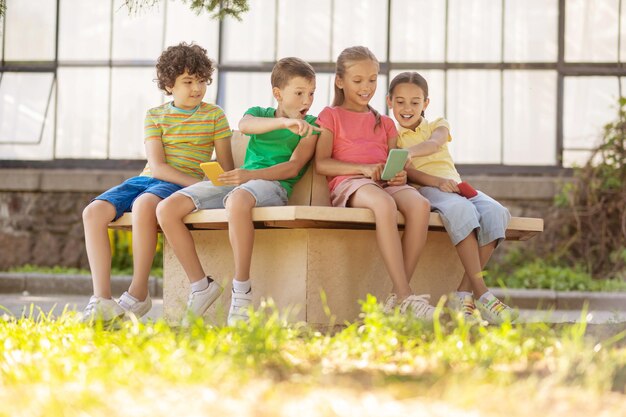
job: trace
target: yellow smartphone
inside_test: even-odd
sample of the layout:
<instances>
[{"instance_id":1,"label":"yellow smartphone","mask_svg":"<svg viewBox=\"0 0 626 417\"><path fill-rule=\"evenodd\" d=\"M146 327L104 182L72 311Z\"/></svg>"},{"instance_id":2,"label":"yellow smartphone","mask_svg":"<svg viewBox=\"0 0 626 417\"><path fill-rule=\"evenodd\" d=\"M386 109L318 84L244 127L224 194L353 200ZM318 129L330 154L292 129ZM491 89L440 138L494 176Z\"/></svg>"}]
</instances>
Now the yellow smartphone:
<instances>
[{"instance_id":1,"label":"yellow smartphone","mask_svg":"<svg viewBox=\"0 0 626 417\"><path fill-rule=\"evenodd\" d=\"M207 177L212 183L214 185L218 186L222 186L227 185L218 180L218 176L225 172L218 162L211 161L213 162L209 162L201 163L200 166L203 171Z\"/></svg>"}]
</instances>

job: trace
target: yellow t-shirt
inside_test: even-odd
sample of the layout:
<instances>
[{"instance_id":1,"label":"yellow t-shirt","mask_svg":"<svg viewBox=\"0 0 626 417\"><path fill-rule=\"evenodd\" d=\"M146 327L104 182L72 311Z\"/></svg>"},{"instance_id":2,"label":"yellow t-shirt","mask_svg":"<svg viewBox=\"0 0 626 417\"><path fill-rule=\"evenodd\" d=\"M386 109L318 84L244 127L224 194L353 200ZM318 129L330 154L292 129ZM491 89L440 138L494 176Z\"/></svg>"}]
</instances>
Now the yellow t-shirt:
<instances>
[{"instance_id":1,"label":"yellow t-shirt","mask_svg":"<svg viewBox=\"0 0 626 417\"><path fill-rule=\"evenodd\" d=\"M416 157L411 160L411 163L415 169L431 175L454 180L460 182L461 178L455 167L454 163L448 149L447 144L443 144L438 151L428 156ZM432 122L428 122L424 117L421 123L413 130L399 127L398 147L403 148L407 148L421 143L429 139L435 129L439 127L446 127L449 131L449 124L445 119L439 118ZM448 142L452 141L452 136L448 135Z\"/></svg>"}]
</instances>

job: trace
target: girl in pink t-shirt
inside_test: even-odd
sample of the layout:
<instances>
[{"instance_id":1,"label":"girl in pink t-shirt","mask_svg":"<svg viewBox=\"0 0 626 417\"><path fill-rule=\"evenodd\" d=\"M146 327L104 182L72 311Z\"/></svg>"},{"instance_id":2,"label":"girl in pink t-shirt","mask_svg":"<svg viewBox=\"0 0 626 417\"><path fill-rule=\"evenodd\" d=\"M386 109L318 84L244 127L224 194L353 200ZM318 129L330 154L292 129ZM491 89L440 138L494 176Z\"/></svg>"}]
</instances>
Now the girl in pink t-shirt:
<instances>
[{"instance_id":1,"label":"girl in pink t-shirt","mask_svg":"<svg viewBox=\"0 0 626 417\"><path fill-rule=\"evenodd\" d=\"M393 289L385 304L385 310L389 311L395 306L399 306L401 312L432 321L434 309L428 302L429 295L413 295L409 283L426 240L430 208L428 201L414 188L406 184L407 178L406 172L402 171L389 181L381 181L381 175L389 150L395 148L398 134L392 119L377 112L368 104L376 91L379 62L369 49L359 46L345 49L339 56L336 64L335 95L332 107L326 107L319 115L317 122L322 129L316 148L316 168L318 172L329 177L329 185L332 205L339 207L358 207L371 209L375 215L377 241L386 267L393 284ZM397 209L403 214L405 219L405 232L401 240L397 226Z\"/></svg>"}]
</instances>

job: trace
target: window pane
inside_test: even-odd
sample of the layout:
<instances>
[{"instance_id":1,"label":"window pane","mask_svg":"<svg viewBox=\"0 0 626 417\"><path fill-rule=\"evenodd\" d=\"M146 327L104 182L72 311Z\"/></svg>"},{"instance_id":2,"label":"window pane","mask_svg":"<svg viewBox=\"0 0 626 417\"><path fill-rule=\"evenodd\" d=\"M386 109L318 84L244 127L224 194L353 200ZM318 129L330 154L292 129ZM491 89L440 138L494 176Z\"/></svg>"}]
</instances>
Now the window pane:
<instances>
[{"instance_id":1,"label":"window pane","mask_svg":"<svg viewBox=\"0 0 626 417\"><path fill-rule=\"evenodd\" d=\"M391 27L390 31L391 41L390 48L391 60L395 62L443 62L445 58L445 38L446 4L445 0L393 0L391 8Z\"/></svg>"},{"instance_id":2,"label":"window pane","mask_svg":"<svg viewBox=\"0 0 626 417\"><path fill-rule=\"evenodd\" d=\"M513 165L556 165L556 90L557 75L555 71L504 71L504 106L503 110L504 136L503 163Z\"/></svg>"},{"instance_id":3,"label":"window pane","mask_svg":"<svg viewBox=\"0 0 626 417\"><path fill-rule=\"evenodd\" d=\"M115 159L145 159L144 140L144 120L146 112L149 108L158 106L162 101L162 94L153 81L154 75L154 70L141 68L112 68L112 82L111 133L110 158Z\"/></svg>"},{"instance_id":4,"label":"window pane","mask_svg":"<svg viewBox=\"0 0 626 417\"><path fill-rule=\"evenodd\" d=\"M505 6L505 22L504 26L505 36L504 60L508 62L553 62L557 61L558 41L558 0L507 0Z\"/></svg>"},{"instance_id":5,"label":"window pane","mask_svg":"<svg viewBox=\"0 0 626 417\"><path fill-rule=\"evenodd\" d=\"M491 0L449 0L448 45L448 61L465 62L497 62L501 60L501 1L495 2Z\"/></svg>"},{"instance_id":6,"label":"window pane","mask_svg":"<svg viewBox=\"0 0 626 417\"><path fill-rule=\"evenodd\" d=\"M108 60L110 56L110 25L111 3L97 0L63 0L60 5L59 50L59 60Z\"/></svg>"},{"instance_id":7,"label":"window pane","mask_svg":"<svg viewBox=\"0 0 626 417\"><path fill-rule=\"evenodd\" d=\"M329 105L334 95L334 74L316 74L316 89L314 101L308 113L315 116L319 115L323 108Z\"/></svg>"},{"instance_id":8,"label":"window pane","mask_svg":"<svg viewBox=\"0 0 626 417\"><path fill-rule=\"evenodd\" d=\"M113 60L146 60L155 61L162 51L163 33L163 6L158 3L154 6L147 9L136 14L129 15L128 9L124 4L124 0L115 0L114 12L113 35Z\"/></svg>"},{"instance_id":9,"label":"window pane","mask_svg":"<svg viewBox=\"0 0 626 417\"><path fill-rule=\"evenodd\" d=\"M56 0L30 0L28 1L12 1L7 5L6 14L6 21L10 22L6 27L5 61L38 61L53 60L55 56Z\"/></svg>"},{"instance_id":10,"label":"window pane","mask_svg":"<svg viewBox=\"0 0 626 417\"><path fill-rule=\"evenodd\" d=\"M598 77L566 77L564 85L564 148L569 149L573 148L592 149L600 144L603 133L603 126L617 118L618 98L619 90L617 77Z\"/></svg>"},{"instance_id":11,"label":"window pane","mask_svg":"<svg viewBox=\"0 0 626 417\"><path fill-rule=\"evenodd\" d=\"M587 163L591 156L591 151L573 151L563 150L563 167L582 167Z\"/></svg>"},{"instance_id":12,"label":"window pane","mask_svg":"<svg viewBox=\"0 0 626 417\"><path fill-rule=\"evenodd\" d=\"M447 109L451 132L453 139L450 145L455 163L501 163L501 123L500 116L501 112L500 103L501 90L500 83L500 72L493 70L449 70L448 75Z\"/></svg>"},{"instance_id":13,"label":"window pane","mask_svg":"<svg viewBox=\"0 0 626 417\"><path fill-rule=\"evenodd\" d=\"M270 73L253 72L247 73L227 72L224 77L225 96L224 109L231 128L237 129L238 123L245 111L254 106L266 107L275 106L271 90Z\"/></svg>"},{"instance_id":14,"label":"window pane","mask_svg":"<svg viewBox=\"0 0 626 417\"><path fill-rule=\"evenodd\" d=\"M178 1L169 0L167 4L167 16L165 30L165 47L178 44L183 41L188 43L195 42L207 50L208 55L212 60L217 61L219 38L219 24L218 20L211 18L210 14L206 13L202 13L198 15L189 8L189 4Z\"/></svg>"},{"instance_id":15,"label":"window pane","mask_svg":"<svg viewBox=\"0 0 626 417\"><path fill-rule=\"evenodd\" d=\"M54 97L56 88L52 82L53 87L46 119L43 125L42 137L40 142L36 144L3 144L3 141L0 141L0 159L15 160L50 160L54 159L53 151L54 141L54 124L55 104Z\"/></svg>"},{"instance_id":16,"label":"window pane","mask_svg":"<svg viewBox=\"0 0 626 417\"><path fill-rule=\"evenodd\" d=\"M275 52L274 48L275 38L275 1L250 0L249 4L250 10L242 16L242 21L238 21L234 19L226 19L224 22L224 37L223 59L227 62L273 62L275 59Z\"/></svg>"},{"instance_id":17,"label":"window pane","mask_svg":"<svg viewBox=\"0 0 626 417\"><path fill-rule=\"evenodd\" d=\"M375 0L343 0L334 2L335 8L333 26L333 49L332 60L335 61L337 57L345 48L357 45L367 46L381 62L387 60L386 44L387 36L387 2Z\"/></svg>"},{"instance_id":18,"label":"window pane","mask_svg":"<svg viewBox=\"0 0 626 417\"><path fill-rule=\"evenodd\" d=\"M61 158L107 158L107 150L109 109L109 68L58 68L58 91L57 142L56 157Z\"/></svg>"},{"instance_id":19,"label":"window pane","mask_svg":"<svg viewBox=\"0 0 626 417\"><path fill-rule=\"evenodd\" d=\"M289 56L297 56L305 60L323 62L332 61L330 46L330 28L331 4L330 0L280 0L278 8L278 58Z\"/></svg>"},{"instance_id":20,"label":"window pane","mask_svg":"<svg viewBox=\"0 0 626 417\"><path fill-rule=\"evenodd\" d=\"M615 62L617 58L618 24L618 12L619 0L596 0L592 1L582 0L567 0L566 5L565 52L565 60L573 62Z\"/></svg>"},{"instance_id":21,"label":"window pane","mask_svg":"<svg viewBox=\"0 0 626 417\"><path fill-rule=\"evenodd\" d=\"M428 84L429 96L430 102L426 111L425 112L425 118L431 121L441 117L445 117L444 111L445 101L445 72L441 70L406 70L411 72L416 71L425 78ZM390 71L390 84L394 77L405 71ZM391 111L389 113L391 116Z\"/></svg>"},{"instance_id":22,"label":"window pane","mask_svg":"<svg viewBox=\"0 0 626 417\"><path fill-rule=\"evenodd\" d=\"M53 82L53 73L26 73L4 72L0 80L0 143L7 142L14 142L35 144L40 141L44 124L46 117L50 118L52 114L47 109L50 99L50 95Z\"/></svg>"}]
</instances>

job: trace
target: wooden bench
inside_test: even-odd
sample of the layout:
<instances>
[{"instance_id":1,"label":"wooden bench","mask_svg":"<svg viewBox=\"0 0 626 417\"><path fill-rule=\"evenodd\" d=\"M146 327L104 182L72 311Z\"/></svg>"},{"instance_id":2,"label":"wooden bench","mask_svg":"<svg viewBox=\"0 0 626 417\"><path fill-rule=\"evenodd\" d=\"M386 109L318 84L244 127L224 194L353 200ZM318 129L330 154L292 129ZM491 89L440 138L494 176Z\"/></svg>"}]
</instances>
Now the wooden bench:
<instances>
[{"instance_id":1,"label":"wooden bench","mask_svg":"<svg viewBox=\"0 0 626 417\"><path fill-rule=\"evenodd\" d=\"M336 324L356 319L360 310L359 301L370 293L381 299L390 292L391 283L376 244L374 214L368 209L330 207L326 179L311 168L297 184L287 206L253 208L253 219L256 229L254 250L251 269L255 306L263 298L272 298L280 309L289 309L291 319L322 325L329 324L328 309ZM222 322L230 305L230 281L233 276L233 259L228 237L226 213L224 209L198 211L187 216L184 220L192 232L200 259L206 272L225 285L225 291L208 313L214 321ZM426 248L421 256L411 283L416 293L430 293L434 304L440 296L456 289L463 274L462 266L437 213L431 213ZM188 279L165 238L164 247L164 280L163 284L164 316L171 323L179 322L185 309L189 288ZM513 217L506 232L507 240L526 240L543 231L543 219ZM248 138L236 132L233 137L233 153L237 166L242 163ZM131 229L131 214L127 213L109 225L112 229ZM404 219L398 212L398 229L403 230ZM326 306L322 300L322 290L326 298Z\"/></svg>"}]
</instances>

